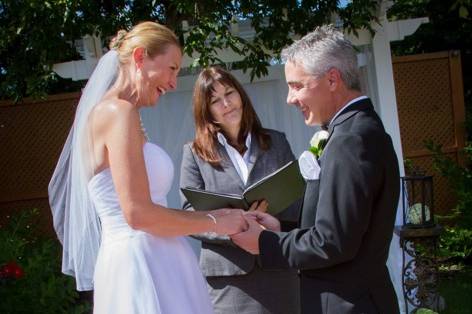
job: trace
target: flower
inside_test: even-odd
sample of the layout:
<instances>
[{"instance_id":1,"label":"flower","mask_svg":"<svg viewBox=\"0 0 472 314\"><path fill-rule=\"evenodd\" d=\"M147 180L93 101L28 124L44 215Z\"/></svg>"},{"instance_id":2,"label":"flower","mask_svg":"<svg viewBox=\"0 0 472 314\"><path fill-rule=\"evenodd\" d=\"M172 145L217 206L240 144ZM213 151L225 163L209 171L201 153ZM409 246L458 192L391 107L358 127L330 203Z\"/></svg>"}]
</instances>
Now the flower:
<instances>
[{"instance_id":1,"label":"flower","mask_svg":"<svg viewBox=\"0 0 472 314\"><path fill-rule=\"evenodd\" d=\"M309 151L313 153L318 159L321 155L329 137L329 133L325 130L320 130L314 134L310 142L311 148L310 146Z\"/></svg>"},{"instance_id":2,"label":"flower","mask_svg":"<svg viewBox=\"0 0 472 314\"><path fill-rule=\"evenodd\" d=\"M420 224L424 223L422 215L422 208L424 206L420 203L416 203L410 207L408 211L408 216L407 221L412 224ZM425 216L425 220L428 221L431 219L430 210L428 206L424 205Z\"/></svg>"},{"instance_id":3,"label":"flower","mask_svg":"<svg viewBox=\"0 0 472 314\"><path fill-rule=\"evenodd\" d=\"M4 265L0 268L0 277L5 278L13 278L18 279L22 277L23 277L24 273L22 268L14 261L10 261L10 262Z\"/></svg>"}]
</instances>

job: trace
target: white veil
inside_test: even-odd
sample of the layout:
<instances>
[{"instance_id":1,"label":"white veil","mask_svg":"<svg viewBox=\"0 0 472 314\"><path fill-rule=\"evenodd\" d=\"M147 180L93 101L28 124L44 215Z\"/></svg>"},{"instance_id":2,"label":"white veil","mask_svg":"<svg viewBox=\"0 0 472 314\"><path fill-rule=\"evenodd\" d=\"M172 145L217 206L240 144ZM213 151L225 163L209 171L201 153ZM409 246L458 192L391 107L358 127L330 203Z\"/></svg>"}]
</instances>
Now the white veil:
<instances>
[{"instance_id":1,"label":"white veil","mask_svg":"<svg viewBox=\"0 0 472 314\"><path fill-rule=\"evenodd\" d=\"M76 280L77 290L93 290L93 274L100 241L101 229L98 217L88 192L88 183L93 175L93 162L90 150L90 137L87 127L88 116L94 106L99 103L103 96L113 83L118 73L119 65L118 53L114 50L110 50L99 61L84 89L78 105L73 125L68 136L48 188L49 200L53 217L54 228L63 246L63 252L62 269L63 273L74 276Z\"/></svg>"}]
</instances>

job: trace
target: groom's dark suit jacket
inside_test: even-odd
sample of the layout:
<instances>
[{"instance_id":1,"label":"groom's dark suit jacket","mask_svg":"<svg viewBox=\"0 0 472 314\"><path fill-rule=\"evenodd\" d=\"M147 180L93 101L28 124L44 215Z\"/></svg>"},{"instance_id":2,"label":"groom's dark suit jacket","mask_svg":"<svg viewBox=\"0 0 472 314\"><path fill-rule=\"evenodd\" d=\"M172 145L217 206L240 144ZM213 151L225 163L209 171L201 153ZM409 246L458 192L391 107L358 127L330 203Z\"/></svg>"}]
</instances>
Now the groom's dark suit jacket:
<instances>
[{"instance_id":1,"label":"groom's dark suit jacket","mask_svg":"<svg viewBox=\"0 0 472 314\"><path fill-rule=\"evenodd\" d=\"M397 301L386 265L393 229L399 194L399 172L397 159L390 136L385 132L382 122L375 112L370 100L365 99L357 102L344 109L329 126L330 137L319 161L321 169L319 180L308 180L301 217L301 228L288 232L275 233L263 231L259 239L261 264L264 268L273 269L291 267L301 269L301 291L302 313L398 313Z\"/></svg>"}]
</instances>

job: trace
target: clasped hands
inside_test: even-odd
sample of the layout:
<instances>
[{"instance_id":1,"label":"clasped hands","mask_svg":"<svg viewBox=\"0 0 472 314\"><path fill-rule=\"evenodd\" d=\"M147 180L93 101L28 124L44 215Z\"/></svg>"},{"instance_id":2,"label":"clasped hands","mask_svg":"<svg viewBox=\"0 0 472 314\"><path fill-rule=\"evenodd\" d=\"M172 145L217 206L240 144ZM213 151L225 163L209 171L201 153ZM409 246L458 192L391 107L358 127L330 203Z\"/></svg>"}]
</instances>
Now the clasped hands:
<instances>
[{"instance_id":1,"label":"clasped hands","mask_svg":"<svg viewBox=\"0 0 472 314\"><path fill-rule=\"evenodd\" d=\"M233 214L239 215L233 221L232 219L233 229L231 233L227 233L235 244L252 254L259 254L259 246L258 241L260 233L264 230L276 231L280 231L280 223L277 219L266 212L268 207L268 202L264 200L252 203L250 209L246 212L238 210L231 210ZM228 211L228 208L223 210Z\"/></svg>"}]
</instances>

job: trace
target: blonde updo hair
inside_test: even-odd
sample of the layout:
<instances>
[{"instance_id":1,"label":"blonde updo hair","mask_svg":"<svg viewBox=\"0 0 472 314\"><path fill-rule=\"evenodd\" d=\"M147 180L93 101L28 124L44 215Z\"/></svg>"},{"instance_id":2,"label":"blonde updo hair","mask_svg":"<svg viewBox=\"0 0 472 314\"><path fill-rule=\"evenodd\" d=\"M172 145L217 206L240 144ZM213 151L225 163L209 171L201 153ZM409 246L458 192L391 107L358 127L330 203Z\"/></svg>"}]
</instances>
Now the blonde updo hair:
<instances>
[{"instance_id":1,"label":"blonde updo hair","mask_svg":"<svg viewBox=\"0 0 472 314\"><path fill-rule=\"evenodd\" d=\"M119 30L114 38L111 40L109 45L110 49L115 49L119 55L120 63L124 64L128 62L135 48L140 47L145 48L147 56L153 58L157 55L164 54L169 45L174 45L181 49L179 41L176 35L167 27L154 22L143 22L136 25L128 32L124 30Z\"/></svg>"}]
</instances>

